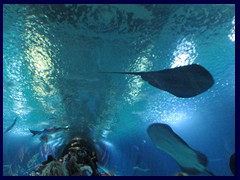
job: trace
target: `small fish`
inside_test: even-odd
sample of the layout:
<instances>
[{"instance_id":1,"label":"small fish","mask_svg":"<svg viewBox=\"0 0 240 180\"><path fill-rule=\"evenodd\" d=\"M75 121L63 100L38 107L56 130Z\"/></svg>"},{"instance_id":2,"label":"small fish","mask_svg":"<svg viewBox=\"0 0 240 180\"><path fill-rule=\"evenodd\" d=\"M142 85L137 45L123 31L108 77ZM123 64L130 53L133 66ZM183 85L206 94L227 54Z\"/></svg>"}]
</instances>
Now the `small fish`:
<instances>
[{"instance_id":1,"label":"small fish","mask_svg":"<svg viewBox=\"0 0 240 180\"><path fill-rule=\"evenodd\" d=\"M16 123L17 117L16 117L14 121L5 131L5 133L6 133L12 129Z\"/></svg>"},{"instance_id":2,"label":"small fish","mask_svg":"<svg viewBox=\"0 0 240 180\"><path fill-rule=\"evenodd\" d=\"M57 132L63 130L69 130L69 126L65 126L67 127L58 127L48 128L50 129L45 128L45 129L41 131L33 130L29 129L29 131L34 135L32 136L44 134L49 134Z\"/></svg>"}]
</instances>

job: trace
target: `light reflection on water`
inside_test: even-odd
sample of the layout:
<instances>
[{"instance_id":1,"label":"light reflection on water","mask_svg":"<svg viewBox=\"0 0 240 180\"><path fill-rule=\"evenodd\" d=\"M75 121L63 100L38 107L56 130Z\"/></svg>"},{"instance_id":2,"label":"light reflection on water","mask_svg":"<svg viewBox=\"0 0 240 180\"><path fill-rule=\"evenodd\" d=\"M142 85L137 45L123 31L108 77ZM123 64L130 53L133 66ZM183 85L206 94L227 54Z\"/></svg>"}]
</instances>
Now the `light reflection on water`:
<instances>
[{"instance_id":1,"label":"light reflection on water","mask_svg":"<svg viewBox=\"0 0 240 180\"><path fill-rule=\"evenodd\" d=\"M173 53L173 58L174 58L171 63L171 68L173 68L186 65L193 64L195 59L197 58L198 54L196 50L195 44L193 40L188 41L187 38L183 38L185 39L180 40L177 46L175 51Z\"/></svg>"},{"instance_id":2,"label":"light reflection on water","mask_svg":"<svg viewBox=\"0 0 240 180\"><path fill-rule=\"evenodd\" d=\"M234 15L232 22L233 27L232 28L229 35L228 34L229 39L233 42L235 42L235 17Z\"/></svg>"}]
</instances>

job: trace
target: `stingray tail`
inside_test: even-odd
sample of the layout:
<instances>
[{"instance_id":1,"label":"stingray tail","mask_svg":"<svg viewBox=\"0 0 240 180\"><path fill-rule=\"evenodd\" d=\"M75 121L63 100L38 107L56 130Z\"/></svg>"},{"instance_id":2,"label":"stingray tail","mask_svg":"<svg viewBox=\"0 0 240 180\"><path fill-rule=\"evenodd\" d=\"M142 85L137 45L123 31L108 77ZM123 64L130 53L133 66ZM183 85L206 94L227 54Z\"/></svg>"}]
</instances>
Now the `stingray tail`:
<instances>
[{"instance_id":1,"label":"stingray tail","mask_svg":"<svg viewBox=\"0 0 240 180\"><path fill-rule=\"evenodd\" d=\"M206 169L205 170L204 172L208 175L211 176L215 176L212 172Z\"/></svg>"},{"instance_id":2,"label":"stingray tail","mask_svg":"<svg viewBox=\"0 0 240 180\"><path fill-rule=\"evenodd\" d=\"M141 72L98 72L101 73L105 73L118 74L124 74L137 75L141 75Z\"/></svg>"}]
</instances>

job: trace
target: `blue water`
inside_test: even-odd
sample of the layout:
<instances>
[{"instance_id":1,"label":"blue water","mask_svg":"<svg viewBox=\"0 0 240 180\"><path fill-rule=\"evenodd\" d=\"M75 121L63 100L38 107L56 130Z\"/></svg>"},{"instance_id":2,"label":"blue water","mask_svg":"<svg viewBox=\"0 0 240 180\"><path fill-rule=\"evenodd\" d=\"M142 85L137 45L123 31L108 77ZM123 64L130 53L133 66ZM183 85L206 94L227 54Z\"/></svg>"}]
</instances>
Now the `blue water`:
<instances>
[{"instance_id":1,"label":"blue water","mask_svg":"<svg viewBox=\"0 0 240 180\"><path fill-rule=\"evenodd\" d=\"M12 124L13 120L17 117L17 123L9 132L3 134L3 165L4 175L24 175L44 160L48 154L58 155L64 145L73 137L83 133L91 137L99 151L100 164L106 169L114 171L114 175L170 176L180 171L179 166L170 156L155 147L148 135L146 130L150 124L158 122L167 124L194 149L200 151L208 157L208 169L218 176L232 176L228 163L231 154L235 152L235 5L176 5L3 5L3 41L3 132ZM200 64L211 73L215 81L214 85L207 91L192 98L178 98L167 92L158 89L150 85L139 77L125 75L99 74L100 71L154 71L172 68L194 63ZM64 131L51 135L48 143L42 143L37 135L33 137L28 129L40 130L51 127L67 125L71 127L69 131Z\"/></svg>"}]
</instances>

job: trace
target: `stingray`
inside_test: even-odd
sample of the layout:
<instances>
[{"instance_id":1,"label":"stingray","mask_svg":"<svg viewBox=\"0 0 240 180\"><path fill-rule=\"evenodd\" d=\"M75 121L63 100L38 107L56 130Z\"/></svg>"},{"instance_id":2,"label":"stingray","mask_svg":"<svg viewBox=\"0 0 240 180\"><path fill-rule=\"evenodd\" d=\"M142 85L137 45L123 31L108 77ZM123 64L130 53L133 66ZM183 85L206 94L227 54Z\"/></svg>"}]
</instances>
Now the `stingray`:
<instances>
[{"instance_id":1,"label":"stingray","mask_svg":"<svg viewBox=\"0 0 240 180\"><path fill-rule=\"evenodd\" d=\"M193 65L188 65L171 69L167 69L159 71L145 72L99 72L102 73L111 73L124 74L137 75L141 76L142 79L146 81L151 85L157 88L168 92L178 97L185 98L193 97L202 93L209 89L214 83L214 80L212 76L205 68L201 66L196 64L191 64Z\"/></svg>"},{"instance_id":2,"label":"stingray","mask_svg":"<svg viewBox=\"0 0 240 180\"><path fill-rule=\"evenodd\" d=\"M206 156L200 152L197 151L192 148L180 137L171 129L171 127L165 124L157 123L153 123L155 124L152 124L148 127L147 132L154 145L159 149L163 151L172 157L177 163L182 171L190 175L196 175L202 173L204 173L210 175L215 175L206 168L208 161Z\"/></svg>"},{"instance_id":3,"label":"stingray","mask_svg":"<svg viewBox=\"0 0 240 180\"><path fill-rule=\"evenodd\" d=\"M5 131L5 133L6 133L12 129L16 123L17 117L16 117L14 121Z\"/></svg>"}]
</instances>

